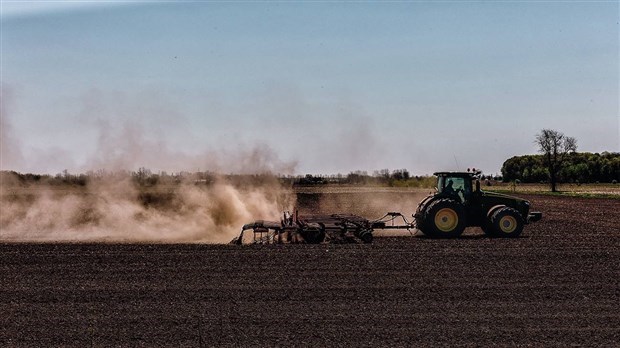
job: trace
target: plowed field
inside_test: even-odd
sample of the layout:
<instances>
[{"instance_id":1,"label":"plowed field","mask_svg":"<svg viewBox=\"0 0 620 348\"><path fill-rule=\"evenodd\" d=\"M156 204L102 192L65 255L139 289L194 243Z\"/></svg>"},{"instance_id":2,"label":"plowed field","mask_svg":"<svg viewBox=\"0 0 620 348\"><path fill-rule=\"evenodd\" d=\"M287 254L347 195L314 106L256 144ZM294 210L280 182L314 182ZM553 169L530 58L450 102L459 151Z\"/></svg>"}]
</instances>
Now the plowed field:
<instances>
[{"instance_id":1,"label":"plowed field","mask_svg":"<svg viewBox=\"0 0 620 348\"><path fill-rule=\"evenodd\" d=\"M469 229L462 238L451 240L431 240L418 235L376 238L372 245L292 245L270 246L106 244L0 244L0 347L101 346L187 347L214 346L385 346L490 345L616 346L620 345L620 200L527 196L544 215L543 221L527 226L522 238L507 240L486 238L479 229ZM349 193L301 194L298 201L302 210L357 213L372 218L376 212L371 200L397 201L401 199L420 200L407 193L384 192L374 195Z\"/></svg>"}]
</instances>

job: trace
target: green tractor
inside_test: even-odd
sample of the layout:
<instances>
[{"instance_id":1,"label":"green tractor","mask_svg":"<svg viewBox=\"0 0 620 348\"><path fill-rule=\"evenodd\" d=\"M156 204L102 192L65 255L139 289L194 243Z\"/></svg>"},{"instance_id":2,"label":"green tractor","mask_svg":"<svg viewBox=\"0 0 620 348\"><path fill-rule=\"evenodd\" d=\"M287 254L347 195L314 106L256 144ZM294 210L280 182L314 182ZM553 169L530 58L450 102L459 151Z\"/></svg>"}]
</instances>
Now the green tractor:
<instances>
[{"instance_id":1,"label":"green tractor","mask_svg":"<svg viewBox=\"0 0 620 348\"><path fill-rule=\"evenodd\" d=\"M451 238L460 236L466 227L480 227L489 237L518 237L526 224L538 221L543 217L541 212L530 212L530 205L529 201L515 197L481 190L479 177L481 172L477 171L471 172L438 172L433 174L438 177L436 193L428 196L420 203L414 216L417 228L421 230L425 235L435 238Z\"/></svg>"}]
</instances>

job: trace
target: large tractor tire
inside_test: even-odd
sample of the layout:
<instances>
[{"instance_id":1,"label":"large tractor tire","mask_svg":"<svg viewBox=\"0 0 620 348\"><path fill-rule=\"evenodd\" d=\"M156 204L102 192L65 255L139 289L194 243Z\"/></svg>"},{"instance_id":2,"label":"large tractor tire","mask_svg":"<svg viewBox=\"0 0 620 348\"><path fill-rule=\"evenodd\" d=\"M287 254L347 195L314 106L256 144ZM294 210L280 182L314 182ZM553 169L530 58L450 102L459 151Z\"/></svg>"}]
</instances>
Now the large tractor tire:
<instances>
[{"instance_id":1,"label":"large tractor tire","mask_svg":"<svg viewBox=\"0 0 620 348\"><path fill-rule=\"evenodd\" d=\"M509 207L504 207L495 210L491 215L490 220L487 222L488 234L493 237L508 238L513 238L517 237L522 233L524 226L524 222L522 217L518 211Z\"/></svg>"},{"instance_id":2,"label":"large tractor tire","mask_svg":"<svg viewBox=\"0 0 620 348\"><path fill-rule=\"evenodd\" d=\"M463 205L452 199L446 198L439 199L431 203L424 211L424 217L422 223L421 229L424 234L433 238L452 238L460 236L463 232L466 226L465 215L465 210Z\"/></svg>"}]
</instances>

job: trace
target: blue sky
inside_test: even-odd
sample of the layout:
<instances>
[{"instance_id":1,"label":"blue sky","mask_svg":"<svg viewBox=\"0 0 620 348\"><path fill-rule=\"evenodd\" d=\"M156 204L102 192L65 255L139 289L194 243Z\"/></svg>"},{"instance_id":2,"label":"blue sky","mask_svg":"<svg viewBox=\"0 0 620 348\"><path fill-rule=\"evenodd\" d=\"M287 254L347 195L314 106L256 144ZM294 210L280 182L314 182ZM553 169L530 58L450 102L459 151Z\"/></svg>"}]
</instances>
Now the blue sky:
<instances>
[{"instance_id":1,"label":"blue sky","mask_svg":"<svg viewBox=\"0 0 620 348\"><path fill-rule=\"evenodd\" d=\"M203 170L244 171L253 166L298 173L346 173L350 171L407 168L416 175L475 166L489 173L498 173L503 161L514 155L535 153L534 136L543 128L554 128L578 139L579 151L620 151L619 95L619 2L363 2L359 3L211 2L87 2L2 2L2 70L3 168L37 172L82 171L104 167L134 169L144 165L155 170Z\"/></svg>"}]
</instances>

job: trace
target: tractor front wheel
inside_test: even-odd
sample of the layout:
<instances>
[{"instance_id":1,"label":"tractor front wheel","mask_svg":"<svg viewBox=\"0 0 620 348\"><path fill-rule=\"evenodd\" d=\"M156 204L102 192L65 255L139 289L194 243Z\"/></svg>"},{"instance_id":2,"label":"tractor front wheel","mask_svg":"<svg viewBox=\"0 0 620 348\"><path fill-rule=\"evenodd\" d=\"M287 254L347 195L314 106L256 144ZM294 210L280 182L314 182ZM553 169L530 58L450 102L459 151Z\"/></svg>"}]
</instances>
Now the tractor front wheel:
<instances>
[{"instance_id":1,"label":"tractor front wheel","mask_svg":"<svg viewBox=\"0 0 620 348\"><path fill-rule=\"evenodd\" d=\"M488 221L489 235L495 237L513 238L518 236L522 233L524 225L523 219L518 211L512 208L504 207L505 208L498 209L491 214L490 221Z\"/></svg>"},{"instance_id":2,"label":"tractor front wheel","mask_svg":"<svg viewBox=\"0 0 620 348\"><path fill-rule=\"evenodd\" d=\"M433 238L452 238L460 236L463 232L466 226L465 215L465 211L463 205L452 199L440 199L431 203L425 210L421 231L426 235Z\"/></svg>"}]
</instances>

